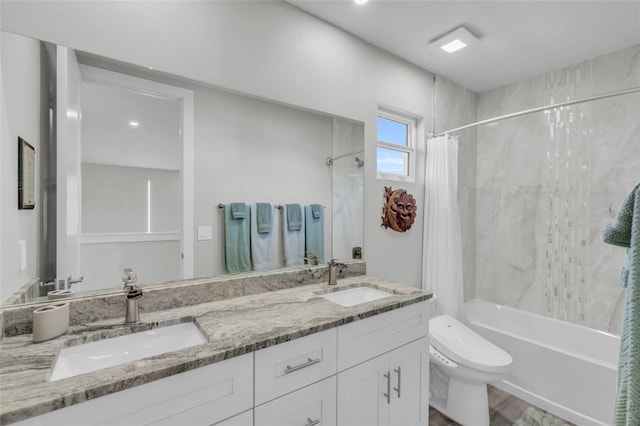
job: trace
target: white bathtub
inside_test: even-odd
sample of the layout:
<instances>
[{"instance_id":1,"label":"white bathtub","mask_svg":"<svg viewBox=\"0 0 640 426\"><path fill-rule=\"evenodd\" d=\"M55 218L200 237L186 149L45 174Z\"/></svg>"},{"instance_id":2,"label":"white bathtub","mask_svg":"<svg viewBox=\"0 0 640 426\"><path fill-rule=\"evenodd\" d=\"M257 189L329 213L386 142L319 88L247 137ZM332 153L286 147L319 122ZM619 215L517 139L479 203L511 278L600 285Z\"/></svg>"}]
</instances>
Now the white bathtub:
<instances>
[{"instance_id":1,"label":"white bathtub","mask_svg":"<svg viewBox=\"0 0 640 426\"><path fill-rule=\"evenodd\" d=\"M610 425L613 421L616 389L619 337L614 335L497 304L476 299L465 303L465 321L473 330L511 354L514 360L510 373L506 379L495 386L535 405L579 425Z\"/></svg>"}]
</instances>

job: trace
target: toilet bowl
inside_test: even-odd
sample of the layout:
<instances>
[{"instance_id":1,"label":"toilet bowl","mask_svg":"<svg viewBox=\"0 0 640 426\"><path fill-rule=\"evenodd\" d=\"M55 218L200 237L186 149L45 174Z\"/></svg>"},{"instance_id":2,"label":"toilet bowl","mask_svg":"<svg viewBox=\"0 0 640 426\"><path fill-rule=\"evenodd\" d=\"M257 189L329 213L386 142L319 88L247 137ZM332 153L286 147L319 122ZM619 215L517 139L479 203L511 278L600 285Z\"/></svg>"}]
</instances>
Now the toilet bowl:
<instances>
[{"instance_id":1,"label":"toilet bowl","mask_svg":"<svg viewBox=\"0 0 640 426\"><path fill-rule=\"evenodd\" d=\"M499 381L506 377L513 359L507 352L485 339L466 326L449 315L441 315L429 320L430 379L429 393L430 397L430 405L453 420L465 426L489 426L489 414L487 384Z\"/></svg>"}]
</instances>

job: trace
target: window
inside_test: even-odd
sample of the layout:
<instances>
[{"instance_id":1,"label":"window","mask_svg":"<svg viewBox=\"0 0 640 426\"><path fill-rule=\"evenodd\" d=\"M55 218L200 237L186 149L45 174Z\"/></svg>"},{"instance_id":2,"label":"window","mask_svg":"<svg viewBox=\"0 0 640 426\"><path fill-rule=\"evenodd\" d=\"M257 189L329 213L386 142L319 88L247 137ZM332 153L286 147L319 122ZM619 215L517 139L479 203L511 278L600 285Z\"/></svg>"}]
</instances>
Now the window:
<instances>
[{"instance_id":1,"label":"window","mask_svg":"<svg viewBox=\"0 0 640 426\"><path fill-rule=\"evenodd\" d=\"M384 179L410 181L414 181L416 120L412 118L387 111L379 110L377 120L377 175L379 179Z\"/></svg>"}]
</instances>

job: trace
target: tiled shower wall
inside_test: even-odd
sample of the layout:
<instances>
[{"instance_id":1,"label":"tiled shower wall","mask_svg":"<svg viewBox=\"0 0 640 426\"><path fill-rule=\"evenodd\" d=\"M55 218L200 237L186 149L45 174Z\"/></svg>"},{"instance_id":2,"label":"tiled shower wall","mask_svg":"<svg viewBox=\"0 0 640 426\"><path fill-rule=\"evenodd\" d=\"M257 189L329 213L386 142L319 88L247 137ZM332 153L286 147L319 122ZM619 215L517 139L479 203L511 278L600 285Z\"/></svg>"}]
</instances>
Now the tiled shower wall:
<instances>
[{"instance_id":1,"label":"tiled shower wall","mask_svg":"<svg viewBox=\"0 0 640 426\"><path fill-rule=\"evenodd\" d=\"M547 112L540 112L477 127L477 144L475 202L475 297L619 334L624 300L624 289L618 285L618 275L624 259L624 249L601 243L600 234L605 225L611 222L624 197L640 180L640 92L570 106ZM477 98L478 120L545 105L640 86L640 45L631 47L480 94Z\"/></svg>"}]
</instances>

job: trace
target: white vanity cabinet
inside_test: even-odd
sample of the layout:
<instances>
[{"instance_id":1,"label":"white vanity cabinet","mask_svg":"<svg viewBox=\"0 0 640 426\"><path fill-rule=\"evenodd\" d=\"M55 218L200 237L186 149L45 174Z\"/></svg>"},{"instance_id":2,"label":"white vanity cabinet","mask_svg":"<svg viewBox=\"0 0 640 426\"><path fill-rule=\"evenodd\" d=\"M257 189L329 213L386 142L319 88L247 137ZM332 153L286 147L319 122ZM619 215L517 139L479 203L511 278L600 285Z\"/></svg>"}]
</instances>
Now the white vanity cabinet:
<instances>
[{"instance_id":1,"label":"white vanity cabinet","mask_svg":"<svg viewBox=\"0 0 640 426\"><path fill-rule=\"evenodd\" d=\"M428 322L432 305L427 302L421 302L253 352L155 381L25 420L20 425L115 425L264 426L424 426L428 425Z\"/></svg>"},{"instance_id":2,"label":"white vanity cabinet","mask_svg":"<svg viewBox=\"0 0 640 426\"><path fill-rule=\"evenodd\" d=\"M333 328L282 344L274 346L255 352L255 425L266 426L336 426L336 385L337 359L337 329Z\"/></svg>"},{"instance_id":3,"label":"white vanity cabinet","mask_svg":"<svg viewBox=\"0 0 640 426\"><path fill-rule=\"evenodd\" d=\"M347 325L338 329L338 353L339 365L337 397L337 426L373 426L380 425L401 426L428 425L428 419L428 321L430 317L430 304L423 302Z\"/></svg>"},{"instance_id":4,"label":"white vanity cabinet","mask_svg":"<svg viewBox=\"0 0 640 426\"><path fill-rule=\"evenodd\" d=\"M162 425L173 426L177 425L208 426L253 408L253 354L245 354L228 360L178 374L58 410L17 423L21 425L84 425Z\"/></svg>"},{"instance_id":5,"label":"white vanity cabinet","mask_svg":"<svg viewBox=\"0 0 640 426\"><path fill-rule=\"evenodd\" d=\"M337 370L337 329L333 328L284 343L266 348L255 352L255 405L257 406L288 393L336 374Z\"/></svg>"},{"instance_id":6,"label":"white vanity cabinet","mask_svg":"<svg viewBox=\"0 0 640 426\"><path fill-rule=\"evenodd\" d=\"M255 426L336 426L336 377L334 375L322 381L308 386L255 408Z\"/></svg>"},{"instance_id":7,"label":"white vanity cabinet","mask_svg":"<svg viewBox=\"0 0 640 426\"><path fill-rule=\"evenodd\" d=\"M338 402L337 421L338 425L359 426L411 426L428 424L428 343L425 337L409 344L356 366L338 374Z\"/></svg>"},{"instance_id":8,"label":"white vanity cabinet","mask_svg":"<svg viewBox=\"0 0 640 426\"><path fill-rule=\"evenodd\" d=\"M254 422L254 410L249 410L245 412L237 415L233 417L220 422L214 424L213 426L253 426ZM187 426L186 424L183 426Z\"/></svg>"}]
</instances>

